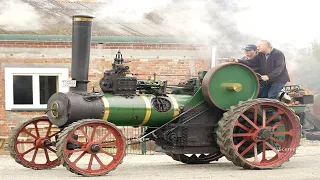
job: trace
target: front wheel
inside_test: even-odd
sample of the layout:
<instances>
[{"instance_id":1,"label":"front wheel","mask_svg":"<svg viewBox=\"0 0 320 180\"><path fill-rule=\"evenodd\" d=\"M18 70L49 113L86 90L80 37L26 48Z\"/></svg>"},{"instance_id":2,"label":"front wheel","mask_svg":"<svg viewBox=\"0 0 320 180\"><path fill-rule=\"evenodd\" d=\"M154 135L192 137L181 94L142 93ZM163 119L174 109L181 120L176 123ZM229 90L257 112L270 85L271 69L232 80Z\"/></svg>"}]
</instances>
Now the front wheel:
<instances>
[{"instance_id":1,"label":"front wheel","mask_svg":"<svg viewBox=\"0 0 320 180\"><path fill-rule=\"evenodd\" d=\"M56 141L56 137L61 131L49 121L48 117L44 116L36 117L16 126L12 131L8 139L8 146L10 153L11 157L13 157L17 163L21 164L25 167L37 170L50 169L60 165L60 162L56 154L56 149L55 145Z\"/></svg>"},{"instance_id":2,"label":"front wheel","mask_svg":"<svg viewBox=\"0 0 320 180\"><path fill-rule=\"evenodd\" d=\"M63 165L70 171L76 174L86 176L98 176L105 175L116 168L122 161L125 155L125 139L120 130L114 125L108 122L97 119L87 119L78 121L65 128L60 137L57 144L57 153Z\"/></svg>"}]
</instances>

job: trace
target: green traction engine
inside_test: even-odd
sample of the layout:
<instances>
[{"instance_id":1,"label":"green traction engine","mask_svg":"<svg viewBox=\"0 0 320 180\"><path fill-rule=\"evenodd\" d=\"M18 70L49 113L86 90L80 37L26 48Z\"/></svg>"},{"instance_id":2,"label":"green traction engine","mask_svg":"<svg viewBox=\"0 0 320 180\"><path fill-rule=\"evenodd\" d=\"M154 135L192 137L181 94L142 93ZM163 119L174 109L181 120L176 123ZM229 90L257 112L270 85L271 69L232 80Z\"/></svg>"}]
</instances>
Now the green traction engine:
<instances>
[{"instance_id":1,"label":"green traction engine","mask_svg":"<svg viewBox=\"0 0 320 180\"><path fill-rule=\"evenodd\" d=\"M152 140L163 152L174 160L189 164L203 164L212 162L224 157L238 166L248 169L269 169L277 167L289 160L293 156L300 141L301 129L298 117L292 109L278 100L258 99L259 81L255 73L247 66L236 63L227 63L218 65L207 71L199 72L199 76L178 85L168 85L166 81L157 80L139 80L131 74L120 52L117 53L111 69L105 71L100 83L101 91L87 91L91 36L91 30L93 18L89 16L73 16L72 53L72 67L71 72L72 80L76 81L76 86L70 88L68 93L59 92L52 95L48 101L46 115L29 120L13 129L9 139L10 154L17 162L26 167L34 169L47 169L62 165L72 172L84 176L94 176L105 175L122 163L127 145L133 142L138 143L146 140ZM147 127L142 136L133 138L124 137L119 126L139 127L143 126Z\"/></svg>"}]
</instances>

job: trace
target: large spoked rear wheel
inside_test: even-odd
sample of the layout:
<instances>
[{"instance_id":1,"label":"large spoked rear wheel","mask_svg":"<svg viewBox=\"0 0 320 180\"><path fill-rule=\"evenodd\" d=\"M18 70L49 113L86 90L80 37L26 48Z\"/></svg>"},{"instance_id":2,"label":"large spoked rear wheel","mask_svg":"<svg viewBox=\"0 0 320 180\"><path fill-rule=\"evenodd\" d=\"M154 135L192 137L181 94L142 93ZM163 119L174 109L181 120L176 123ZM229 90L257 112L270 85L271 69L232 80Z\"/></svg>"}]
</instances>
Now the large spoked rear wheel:
<instances>
[{"instance_id":1,"label":"large spoked rear wheel","mask_svg":"<svg viewBox=\"0 0 320 180\"><path fill-rule=\"evenodd\" d=\"M48 169L53 168L60 165L60 162L56 154L56 150L55 146L56 140L56 136L60 131L57 127L52 124L46 116L37 117L27 121L17 126L12 130L8 140L8 145L11 157L13 157L17 163L21 164L25 167L38 170L44 169Z\"/></svg>"},{"instance_id":2,"label":"large spoked rear wheel","mask_svg":"<svg viewBox=\"0 0 320 180\"><path fill-rule=\"evenodd\" d=\"M266 99L255 99L244 102L242 102L232 108L220 119L217 134L217 142L220 148L220 151L226 156L228 160L232 161L235 165L240 166L246 169L269 169L277 167L289 160L289 158L293 156L300 142L301 132L301 128L299 120L293 111L283 103L276 100Z\"/></svg>"},{"instance_id":3,"label":"large spoked rear wheel","mask_svg":"<svg viewBox=\"0 0 320 180\"><path fill-rule=\"evenodd\" d=\"M57 144L57 153L63 165L70 171L76 174L86 176L98 176L105 175L116 168L123 160L125 153L125 139L120 130L114 125L108 122L96 119L88 119L76 122L65 128L60 137Z\"/></svg>"}]
</instances>

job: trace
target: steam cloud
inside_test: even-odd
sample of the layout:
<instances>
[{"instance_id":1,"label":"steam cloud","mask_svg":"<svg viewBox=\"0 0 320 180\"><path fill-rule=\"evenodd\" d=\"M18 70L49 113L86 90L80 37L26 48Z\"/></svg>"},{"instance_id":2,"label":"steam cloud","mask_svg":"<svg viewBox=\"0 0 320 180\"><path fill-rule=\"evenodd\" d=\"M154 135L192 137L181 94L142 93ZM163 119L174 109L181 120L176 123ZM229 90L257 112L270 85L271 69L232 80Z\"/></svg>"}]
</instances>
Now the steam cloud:
<instances>
[{"instance_id":1,"label":"steam cloud","mask_svg":"<svg viewBox=\"0 0 320 180\"><path fill-rule=\"evenodd\" d=\"M320 88L312 85L315 83L309 80L316 77L320 69L320 61L306 56L311 43L315 40L320 39L319 33L320 29L316 22L320 12L316 9L319 7L320 1L314 0L267 0L243 0L239 1L235 0L152 0L154 1L142 0L133 1L127 0L117 0L107 6L102 8L100 13L106 16L115 17L125 22L135 23L147 19L164 27L167 33L186 38L195 43L217 45L217 57L242 56L241 48L248 44L255 44L258 39L265 39L271 41L274 47L283 51L287 58L287 67L294 75L293 83L298 83L307 88L311 88L319 93ZM304 75L304 71L311 73L311 75Z\"/></svg>"},{"instance_id":2,"label":"steam cloud","mask_svg":"<svg viewBox=\"0 0 320 180\"><path fill-rule=\"evenodd\" d=\"M283 0L279 1L275 0L243 0L239 1L235 0L151 0L96 0L96 2L105 2L102 6L95 7L94 12L94 16L98 19L101 17L111 17L116 20L119 20L125 23L144 23L152 21L159 30L168 34L186 38L192 42L196 43L217 45L219 49L223 48L226 51L230 51L249 43L254 43L259 39L268 39L276 46L284 46L288 44L295 47L305 47L311 42L319 37L320 26L315 25L316 19L320 14L317 9L320 2L316 0ZM37 2L42 0L7 0L0 3L0 25L6 29L15 31L34 30L44 28L41 16L33 6L28 3L33 2ZM81 2L81 0L69 0L73 2Z\"/></svg>"},{"instance_id":3,"label":"steam cloud","mask_svg":"<svg viewBox=\"0 0 320 180\"><path fill-rule=\"evenodd\" d=\"M34 7L31 6L27 3L17 0L8 0L0 2L0 26L5 28L6 30L11 31L17 31L36 30L42 28L41 19L40 15L37 12Z\"/></svg>"},{"instance_id":4,"label":"steam cloud","mask_svg":"<svg viewBox=\"0 0 320 180\"><path fill-rule=\"evenodd\" d=\"M307 52L311 42L320 39L320 27L317 22L320 12L318 9L320 1L315 0L218 0L96 0L96 2L105 2L93 9L97 23L103 23L105 22L99 21L100 17L111 17L114 21L118 21L122 23L146 23L169 35L187 39L194 43L200 44L217 45L217 57L227 57L234 56L239 57L243 55L241 48L250 43L256 43L257 40L262 39L270 40L274 47L281 49L285 53L290 71L297 71L300 77L303 68L308 69L308 72L318 73L320 70L320 61L316 58L310 58ZM0 26L9 31L22 31L42 29L46 28L45 24L56 21L53 19L49 20L52 22L43 22L40 12L44 12L45 6L40 10L33 7L29 2L42 2L42 0L8 0L0 2ZM59 20L63 20L67 22L70 19L65 15L59 13ZM298 77L297 80L304 84L303 78ZM308 55L308 61L303 60Z\"/></svg>"},{"instance_id":5,"label":"steam cloud","mask_svg":"<svg viewBox=\"0 0 320 180\"><path fill-rule=\"evenodd\" d=\"M220 0L216 1L208 0L155 0L151 1L147 0L137 0L133 1L127 0L117 0L103 7L98 11L97 15L105 16L115 18L126 23L137 23L146 22L146 20L152 21L152 23L159 25L159 29L169 35L173 35L177 37L186 38L193 43L206 44L214 42L216 44L224 43L224 48L231 49L228 35L236 29L236 24L234 23L235 7L229 2ZM233 37L237 38L236 31Z\"/></svg>"}]
</instances>

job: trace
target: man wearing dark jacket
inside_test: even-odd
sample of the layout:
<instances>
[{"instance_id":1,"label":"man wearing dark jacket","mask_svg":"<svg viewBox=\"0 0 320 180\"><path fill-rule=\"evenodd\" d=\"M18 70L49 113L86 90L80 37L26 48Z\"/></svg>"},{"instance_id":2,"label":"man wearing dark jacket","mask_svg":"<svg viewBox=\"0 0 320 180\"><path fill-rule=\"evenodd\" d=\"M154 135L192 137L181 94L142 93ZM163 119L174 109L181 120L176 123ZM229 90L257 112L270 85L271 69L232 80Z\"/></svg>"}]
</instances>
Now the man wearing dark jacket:
<instances>
[{"instance_id":1,"label":"man wearing dark jacket","mask_svg":"<svg viewBox=\"0 0 320 180\"><path fill-rule=\"evenodd\" d=\"M246 60L239 60L233 59L230 61L242 63L250 67L254 68L258 68L261 75L261 78L264 82L264 86L260 86L259 98L263 98L276 99L278 95L287 82L290 82L290 80L286 66L285 57L283 53L279 49L273 48L270 42L265 40L262 40L257 43L258 54L253 57L250 61Z\"/></svg>"}]
</instances>

